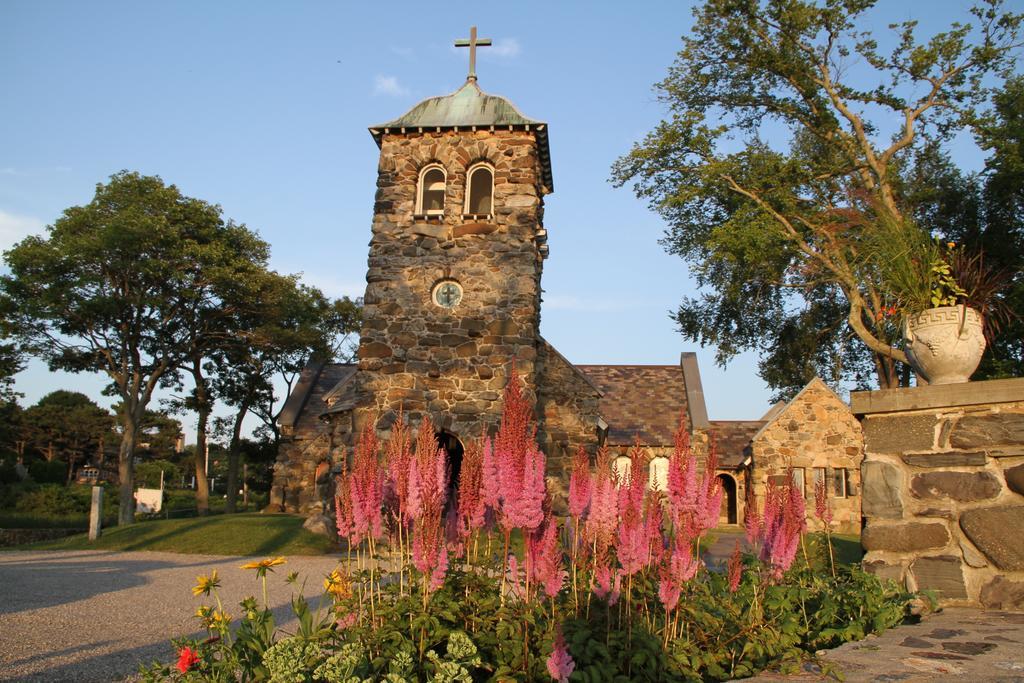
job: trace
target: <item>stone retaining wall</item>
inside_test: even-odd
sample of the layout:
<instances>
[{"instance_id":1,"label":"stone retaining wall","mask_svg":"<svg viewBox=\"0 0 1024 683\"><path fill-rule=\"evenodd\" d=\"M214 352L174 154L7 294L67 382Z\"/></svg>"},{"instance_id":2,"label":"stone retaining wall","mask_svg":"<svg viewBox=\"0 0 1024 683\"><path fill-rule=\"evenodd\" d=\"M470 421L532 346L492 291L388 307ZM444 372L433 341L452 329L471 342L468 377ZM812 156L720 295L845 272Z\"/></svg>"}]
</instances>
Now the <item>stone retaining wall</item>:
<instances>
[{"instance_id":1,"label":"stone retaining wall","mask_svg":"<svg viewBox=\"0 0 1024 683\"><path fill-rule=\"evenodd\" d=\"M861 419L865 438L865 457L862 467L864 528L862 534L866 570L903 582L909 590L935 590L943 604L979 605L990 609L1024 609L1024 378L851 394L852 411Z\"/></svg>"}]
</instances>

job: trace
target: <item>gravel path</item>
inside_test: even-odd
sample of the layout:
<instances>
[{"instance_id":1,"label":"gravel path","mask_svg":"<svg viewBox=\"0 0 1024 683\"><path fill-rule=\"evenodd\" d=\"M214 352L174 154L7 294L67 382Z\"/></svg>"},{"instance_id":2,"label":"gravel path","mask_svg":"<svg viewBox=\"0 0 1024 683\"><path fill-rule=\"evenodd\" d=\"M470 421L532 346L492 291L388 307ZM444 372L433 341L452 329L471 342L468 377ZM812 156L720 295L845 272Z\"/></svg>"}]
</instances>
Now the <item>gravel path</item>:
<instances>
[{"instance_id":1,"label":"gravel path","mask_svg":"<svg viewBox=\"0 0 1024 683\"><path fill-rule=\"evenodd\" d=\"M221 598L229 614L238 618L238 602L248 595L260 594L254 571L240 569L240 565L252 558L192 555L151 552L52 551L48 552L0 552L0 681L75 681L79 683L122 680L138 672L140 664L175 659L169 638L200 633L193 613L205 598L191 596L196 577L215 568L222 578ZM269 598L281 624L287 629L292 587L283 582L288 572L297 570L307 581L306 595L314 598L321 594L322 577L336 567L339 556L292 557L268 579Z\"/></svg>"}]
</instances>

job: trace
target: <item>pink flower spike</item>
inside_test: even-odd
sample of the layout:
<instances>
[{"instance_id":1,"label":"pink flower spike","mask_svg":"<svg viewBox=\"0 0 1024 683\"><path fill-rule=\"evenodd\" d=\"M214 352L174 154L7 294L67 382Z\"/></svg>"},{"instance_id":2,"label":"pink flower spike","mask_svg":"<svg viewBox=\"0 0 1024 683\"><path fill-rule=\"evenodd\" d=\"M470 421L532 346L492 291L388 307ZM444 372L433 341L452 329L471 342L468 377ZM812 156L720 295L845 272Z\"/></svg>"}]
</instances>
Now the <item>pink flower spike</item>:
<instances>
[{"instance_id":1,"label":"pink flower spike","mask_svg":"<svg viewBox=\"0 0 1024 683\"><path fill-rule=\"evenodd\" d=\"M569 486L569 512L577 522L581 519L590 505L592 483L590 475L589 457L581 445L573 461L573 466Z\"/></svg>"},{"instance_id":2,"label":"pink flower spike","mask_svg":"<svg viewBox=\"0 0 1024 683\"><path fill-rule=\"evenodd\" d=\"M437 562L430 575L430 590L435 591L442 587L444 583L445 577L449 567L447 548L442 547L438 556Z\"/></svg>"},{"instance_id":3,"label":"pink flower spike","mask_svg":"<svg viewBox=\"0 0 1024 683\"><path fill-rule=\"evenodd\" d=\"M547 661L547 669L552 678L560 683L568 683L570 677L575 668L575 664L567 648L560 625L556 632L556 637L553 644L552 652Z\"/></svg>"},{"instance_id":4,"label":"pink flower spike","mask_svg":"<svg viewBox=\"0 0 1024 683\"><path fill-rule=\"evenodd\" d=\"M677 606L681 591L681 586L676 583L670 573L670 572L663 570L660 577L658 597L667 612L671 612Z\"/></svg>"},{"instance_id":5,"label":"pink flower spike","mask_svg":"<svg viewBox=\"0 0 1024 683\"><path fill-rule=\"evenodd\" d=\"M728 579L730 592L734 593L738 590L742 577L743 564L741 550L738 539L735 544L734 550L728 564Z\"/></svg>"}]
</instances>

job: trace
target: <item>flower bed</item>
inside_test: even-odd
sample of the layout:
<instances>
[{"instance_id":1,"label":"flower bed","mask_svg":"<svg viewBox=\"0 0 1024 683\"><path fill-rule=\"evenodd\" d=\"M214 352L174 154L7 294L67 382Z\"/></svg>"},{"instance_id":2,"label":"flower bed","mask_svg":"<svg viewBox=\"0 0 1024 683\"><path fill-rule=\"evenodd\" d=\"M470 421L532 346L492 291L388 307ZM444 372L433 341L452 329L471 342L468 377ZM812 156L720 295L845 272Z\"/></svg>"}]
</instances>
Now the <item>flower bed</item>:
<instances>
[{"instance_id":1,"label":"flower bed","mask_svg":"<svg viewBox=\"0 0 1024 683\"><path fill-rule=\"evenodd\" d=\"M738 543L725 571L711 571L701 563L700 542L717 522L722 493L716 478L714 448L700 468L684 427L679 429L665 493L649 489L646 474L647 453L638 445L631 450L631 471L645 476L617 478L605 453L599 453L594 471L585 452L576 456L570 482L567 520L554 517L545 482L545 457L535 445L529 407L515 382L509 382L501 427L494 440L468 444L463 458L457 500L446 500L448 465L427 419L420 425L416 442L400 417L382 449L370 422L356 446L352 464L337 480L336 517L349 562L323 579L324 595L314 607L300 595L292 600L299 626L294 634L279 633L266 603L266 581L283 557L248 564L262 584L263 598L243 600L238 625L218 598L219 577L201 577L192 592L213 598L196 613L210 635L205 641L179 640L177 665L155 665L144 673L147 680L397 681L654 681L719 680L747 676L769 666L796 665L818 651L903 622L912 597L859 570L806 554L804 500L792 484L771 488L764 511L747 515L747 535L753 552L743 553ZM815 512L828 532L828 500L819 493Z\"/></svg>"}]
</instances>

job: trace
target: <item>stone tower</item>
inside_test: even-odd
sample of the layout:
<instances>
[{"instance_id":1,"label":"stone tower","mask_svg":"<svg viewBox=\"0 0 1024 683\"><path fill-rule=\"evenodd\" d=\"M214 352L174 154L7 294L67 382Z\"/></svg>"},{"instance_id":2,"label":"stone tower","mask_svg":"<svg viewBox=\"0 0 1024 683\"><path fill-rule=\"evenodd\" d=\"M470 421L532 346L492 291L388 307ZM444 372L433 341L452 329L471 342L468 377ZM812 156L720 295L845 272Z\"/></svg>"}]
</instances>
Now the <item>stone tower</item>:
<instances>
[{"instance_id":1,"label":"stone tower","mask_svg":"<svg viewBox=\"0 0 1024 683\"><path fill-rule=\"evenodd\" d=\"M427 412L436 426L461 439L478 436L498 423L507 371L513 366L535 400L542 268L547 252L543 222L543 196L553 190L546 124L524 117L508 100L482 92L473 73L454 94L427 99L396 120L369 129L380 150L356 386L351 389L356 423L366 414L376 415L386 429L401 406L415 424Z\"/></svg>"}]
</instances>

